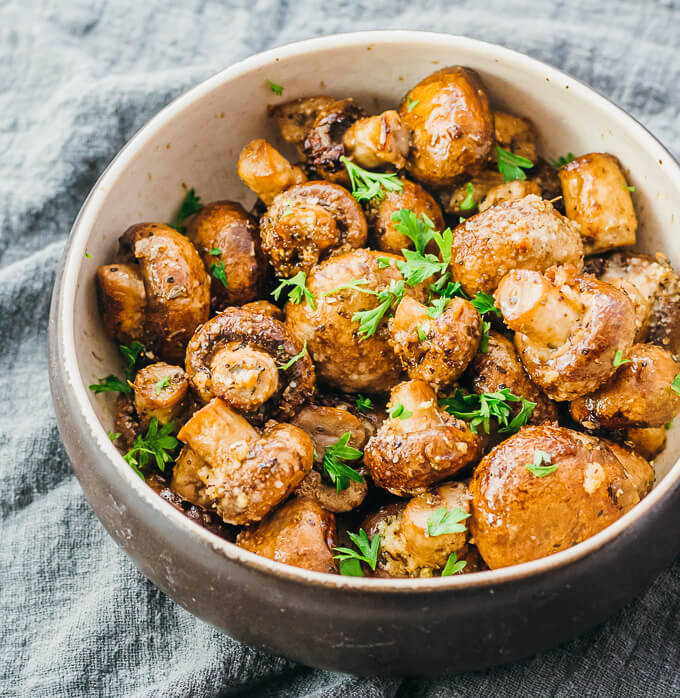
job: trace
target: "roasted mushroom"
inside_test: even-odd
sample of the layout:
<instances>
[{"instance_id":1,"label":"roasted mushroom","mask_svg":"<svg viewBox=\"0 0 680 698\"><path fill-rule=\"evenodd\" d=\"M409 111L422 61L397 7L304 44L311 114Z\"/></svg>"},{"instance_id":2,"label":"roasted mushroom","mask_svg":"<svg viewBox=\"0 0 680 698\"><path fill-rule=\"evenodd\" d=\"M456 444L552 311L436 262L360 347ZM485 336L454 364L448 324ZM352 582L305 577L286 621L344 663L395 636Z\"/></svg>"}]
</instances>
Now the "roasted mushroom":
<instances>
[{"instance_id":1,"label":"roasted mushroom","mask_svg":"<svg viewBox=\"0 0 680 698\"><path fill-rule=\"evenodd\" d=\"M207 205L191 219L187 226L187 235L202 257L206 270L211 273L211 291L213 309L221 309L231 304L239 304L252 301L262 294L266 273L266 263L260 247L258 227L256 220L242 208L240 204L228 201L217 201ZM223 274L216 272L218 266Z\"/></svg>"},{"instance_id":2,"label":"roasted mushroom","mask_svg":"<svg viewBox=\"0 0 680 698\"><path fill-rule=\"evenodd\" d=\"M625 431L625 443L630 446L646 460L651 461L657 457L665 448L667 440L667 428L665 424L663 427L628 427Z\"/></svg>"},{"instance_id":3,"label":"roasted mushroom","mask_svg":"<svg viewBox=\"0 0 680 698\"><path fill-rule=\"evenodd\" d=\"M529 424L557 424L558 414L556 405L530 379L523 367L511 341L495 331L489 331L487 353L478 352L469 368L474 392L478 394L493 393L507 388L516 396L523 397L536 404L529 419ZM519 403L514 412L520 411Z\"/></svg>"},{"instance_id":4,"label":"roasted mushroom","mask_svg":"<svg viewBox=\"0 0 680 698\"><path fill-rule=\"evenodd\" d=\"M121 247L128 250L139 262L146 298L145 327L152 340L159 357L169 362L179 362L183 359L186 346L196 327L208 319L210 308L210 281L201 258L192 243L185 237L169 226L159 223L141 223L130 227L121 237Z\"/></svg>"},{"instance_id":5,"label":"roasted mushroom","mask_svg":"<svg viewBox=\"0 0 680 698\"><path fill-rule=\"evenodd\" d=\"M267 316L280 321L284 321L284 315L282 311L279 307L268 301L264 300L256 300L241 306L241 309L255 314Z\"/></svg>"},{"instance_id":6,"label":"roasted mushroom","mask_svg":"<svg viewBox=\"0 0 680 698\"><path fill-rule=\"evenodd\" d=\"M444 311L436 318L430 317L427 306L406 295L398 305L391 326L391 344L409 378L423 380L436 389L451 388L464 371L475 355L480 343L482 326L479 313L469 301L456 297L450 299Z\"/></svg>"},{"instance_id":7,"label":"roasted mushroom","mask_svg":"<svg viewBox=\"0 0 680 698\"><path fill-rule=\"evenodd\" d=\"M366 214L372 233L374 244L377 249L396 254L400 254L402 249L413 247L413 241L408 238L397 230L393 215L403 209L409 209L420 219L424 213L434 224L434 230L440 231L445 228L445 222L440 208L432 196L420 185L403 178L399 178L402 185L401 191L385 192L384 196L372 199L369 203Z\"/></svg>"},{"instance_id":8,"label":"roasted mushroom","mask_svg":"<svg viewBox=\"0 0 680 698\"><path fill-rule=\"evenodd\" d=\"M500 203L519 200L531 195L535 195L540 196L542 192L540 186L532 180L515 180L503 183L490 188L479 205L479 211L482 212Z\"/></svg>"},{"instance_id":9,"label":"roasted mushroom","mask_svg":"<svg viewBox=\"0 0 680 698\"><path fill-rule=\"evenodd\" d=\"M146 303L146 294L141 274L137 264L112 264L98 267L96 277L102 320L107 331L118 343L127 345L133 341L138 340L144 341L145 337Z\"/></svg>"},{"instance_id":10,"label":"roasted mushroom","mask_svg":"<svg viewBox=\"0 0 680 698\"><path fill-rule=\"evenodd\" d=\"M387 166L391 166L397 169L403 169L406 164L406 157L409 151L409 133L397 112L393 110L389 110L377 115L361 118L354 122L344 134L342 142L345 150L345 155L362 167L372 169Z\"/></svg>"},{"instance_id":11,"label":"roasted mushroom","mask_svg":"<svg viewBox=\"0 0 680 698\"><path fill-rule=\"evenodd\" d=\"M289 424L269 424L261 435L242 417L219 398L215 398L195 413L178 433L178 439L186 444L205 464L198 468L197 476L204 488L197 487L199 497L204 498L226 523L247 524L261 520L269 511L287 498L313 466L313 446L308 434Z\"/></svg>"},{"instance_id":12,"label":"roasted mushroom","mask_svg":"<svg viewBox=\"0 0 680 698\"><path fill-rule=\"evenodd\" d=\"M335 250L363 247L367 237L367 224L362 209L352 195L341 186L326 181L314 181L295 186L276 196L260 221L260 231L263 249L277 274L282 277L289 277L300 271L308 271Z\"/></svg>"},{"instance_id":13,"label":"roasted mushroom","mask_svg":"<svg viewBox=\"0 0 680 698\"><path fill-rule=\"evenodd\" d=\"M623 351L618 360L624 362L616 368L612 378L594 391L571 402L570 408L572 417L588 429L614 429L628 427L661 427L672 420L680 411L680 395L672 387L673 381L680 373L680 366L669 352L657 346L649 344L634 344L627 353Z\"/></svg>"},{"instance_id":14,"label":"roasted mushroom","mask_svg":"<svg viewBox=\"0 0 680 698\"><path fill-rule=\"evenodd\" d=\"M189 446L185 445L176 460L173 469L170 488L185 500L205 509L211 508L211 498L207 495L205 483L198 473L205 472L206 464Z\"/></svg>"},{"instance_id":15,"label":"roasted mushroom","mask_svg":"<svg viewBox=\"0 0 680 698\"><path fill-rule=\"evenodd\" d=\"M494 291L505 274L514 269L529 269L541 272L554 265L561 264L571 264L580 271L583 265L583 252L578 226L557 212L550 203L533 194L520 200L500 203L458 225L454 230L451 263L451 272L467 294L473 297L478 290L489 293Z\"/></svg>"},{"instance_id":16,"label":"roasted mushroom","mask_svg":"<svg viewBox=\"0 0 680 698\"><path fill-rule=\"evenodd\" d=\"M438 407L436 394L424 381L412 380L400 384L391 390L390 417L384 421L376 435L370 439L364 452L364 461L374 482L378 485L399 496L418 494L434 484L452 476L477 460L480 454L480 438L472 433L467 423L457 419Z\"/></svg>"},{"instance_id":17,"label":"roasted mushroom","mask_svg":"<svg viewBox=\"0 0 680 698\"><path fill-rule=\"evenodd\" d=\"M390 284L403 282L401 275L394 266L380 266L378 259L389 255L371 250L359 249L344 254L336 255L311 270L306 285L316 299L314 308L307 302L296 304L289 302L286 307L286 323L291 332L301 342L305 342L314 362L319 379L329 385L351 393L358 392L376 393L386 391L398 381L401 373L399 364L389 344L389 330L385 321L375 320L376 330L370 335L359 333L361 327L359 314L373 311L382 307L387 313L387 306L392 302L396 305L397 298L389 293ZM406 294L424 300L424 290L417 286L406 288ZM381 301L374 293L384 292L387 300ZM361 284L358 289L347 285L358 280Z\"/></svg>"},{"instance_id":18,"label":"roasted mushroom","mask_svg":"<svg viewBox=\"0 0 680 698\"><path fill-rule=\"evenodd\" d=\"M297 99L281 104L269 107L269 115L276 119L282 138L287 142L302 148L307 134L317 119L330 113L344 102L329 96L312 96Z\"/></svg>"},{"instance_id":19,"label":"roasted mushroom","mask_svg":"<svg viewBox=\"0 0 680 698\"><path fill-rule=\"evenodd\" d=\"M325 509L332 512L345 512L356 508L362 503L366 496L368 488L365 480L360 481L342 477L337 484L329 484L328 474L324 475L324 466L326 449L335 445L346 433L350 434L347 446L361 451L367 440L366 431L360 419L345 409L319 405L311 405L303 408L294 418L291 423L305 431L312 439L315 455L315 469L311 470L297 488L295 495L311 498L316 501ZM356 470L356 463L352 462L348 464Z\"/></svg>"},{"instance_id":20,"label":"roasted mushroom","mask_svg":"<svg viewBox=\"0 0 680 698\"><path fill-rule=\"evenodd\" d=\"M494 110L494 131L496 144L505 149L534 163L538 161L537 148L537 135L533 123L528 119L499 110ZM497 159L495 151L491 153L493 161Z\"/></svg>"},{"instance_id":21,"label":"roasted mushroom","mask_svg":"<svg viewBox=\"0 0 680 698\"><path fill-rule=\"evenodd\" d=\"M637 220L630 192L618 161L614 156L607 153L590 153L579 157L561 167L559 171L567 217L576 221L580 226L586 254L592 254L616 248L636 244Z\"/></svg>"},{"instance_id":22,"label":"roasted mushroom","mask_svg":"<svg viewBox=\"0 0 680 698\"><path fill-rule=\"evenodd\" d=\"M554 267L544 274L528 270L514 270L504 277L495 294L496 302L508 327L515 331L515 345L521 360L531 379L551 398L558 401L571 400L591 393L608 380L616 369L614 359L617 351L628 354L635 336L635 313L631 302L626 294L613 286L588 276L578 277L573 267Z\"/></svg>"},{"instance_id":23,"label":"roasted mushroom","mask_svg":"<svg viewBox=\"0 0 680 698\"><path fill-rule=\"evenodd\" d=\"M314 367L308 355L289 333L284 324L271 317L232 307L215 316L201 326L192 337L186 352L186 369L192 386L201 401L207 402L213 397L219 397L232 407L262 421L269 416L284 419L292 417L313 394L315 379Z\"/></svg>"},{"instance_id":24,"label":"roasted mushroom","mask_svg":"<svg viewBox=\"0 0 680 698\"><path fill-rule=\"evenodd\" d=\"M651 491L655 478L655 473L653 468L643 455L619 443L608 440L603 440L609 448L619 460L624 469L626 476L634 486L641 500Z\"/></svg>"},{"instance_id":25,"label":"roasted mushroom","mask_svg":"<svg viewBox=\"0 0 680 698\"><path fill-rule=\"evenodd\" d=\"M115 440L116 445L125 452L132 448L136 437L141 433L141 429L138 416L134 404L134 394L128 393L120 393L116 401L114 427L115 433L121 435Z\"/></svg>"},{"instance_id":26,"label":"roasted mushroom","mask_svg":"<svg viewBox=\"0 0 680 698\"><path fill-rule=\"evenodd\" d=\"M546 426L523 427L519 432L494 448L477 466L470 484L472 499L471 533L484 561L492 569L518 564L556 553L589 538L618 519L640 500L636 485L628 476L621 462L605 443L593 437L566 428Z\"/></svg>"},{"instance_id":27,"label":"roasted mushroom","mask_svg":"<svg viewBox=\"0 0 680 698\"><path fill-rule=\"evenodd\" d=\"M151 419L155 417L161 425L179 421L184 415L188 407L188 380L184 371L181 367L168 364L163 361L146 366L138 371L133 384L135 409L140 421L141 427L145 432Z\"/></svg>"},{"instance_id":28,"label":"roasted mushroom","mask_svg":"<svg viewBox=\"0 0 680 698\"><path fill-rule=\"evenodd\" d=\"M238 163L238 173L243 182L253 191L264 204L270 205L276 195L296 184L301 184L307 181L307 177L299 167L294 166L270 144L265 139L255 139L249 143L241 150Z\"/></svg>"},{"instance_id":29,"label":"roasted mushroom","mask_svg":"<svg viewBox=\"0 0 680 698\"><path fill-rule=\"evenodd\" d=\"M402 121L411 132L411 146L407 166L410 173L416 180L434 187L445 187L453 184L459 176L477 174L486 163L493 144L494 124L485 89L478 75L468 68L456 66L440 70L427 77L410 90L400 104L399 111Z\"/></svg>"},{"instance_id":30,"label":"roasted mushroom","mask_svg":"<svg viewBox=\"0 0 680 698\"><path fill-rule=\"evenodd\" d=\"M331 512L325 510L313 499L297 498L289 501L255 526L241 530L235 542L241 547L264 557L289 565L320 572L335 573L337 568L334 558L334 549L338 544L335 517Z\"/></svg>"},{"instance_id":31,"label":"roasted mushroom","mask_svg":"<svg viewBox=\"0 0 680 698\"><path fill-rule=\"evenodd\" d=\"M627 251L621 252L617 251L600 257L592 257L587 261L586 271L609 283L625 282L630 296L630 285L637 289L644 302L637 304L637 310L639 330L636 341L646 341L659 345L675 354L680 353L680 279L672 267L667 257L661 253L654 256Z\"/></svg>"}]
</instances>

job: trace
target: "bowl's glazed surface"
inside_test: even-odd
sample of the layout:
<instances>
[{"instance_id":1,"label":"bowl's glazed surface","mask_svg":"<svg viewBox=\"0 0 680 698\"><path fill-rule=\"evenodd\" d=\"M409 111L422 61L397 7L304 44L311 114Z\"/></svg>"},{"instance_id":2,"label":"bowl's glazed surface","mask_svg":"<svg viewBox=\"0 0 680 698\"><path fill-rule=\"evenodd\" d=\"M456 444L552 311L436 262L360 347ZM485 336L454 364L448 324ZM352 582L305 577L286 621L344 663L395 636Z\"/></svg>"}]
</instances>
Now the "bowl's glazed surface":
<instances>
[{"instance_id":1,"label":"bowl's glazed surface","mask_svg":"<svg viewBox=\"0 0 680 698\"><path fill-rule=\"evenodd\" d=\"M148 488L125 463L107 435L113 424L113 398L90 394L87 386L119 364L119 358L99 319L94 286L95 267L112 259L121 231L140 220L169 220L183 194L183 186L194 187L204 200L234 199L250 205L252 198L237 178L236 163L240 148L253 137L265 137L280 145L274 126L266 117L266 105L301 96L322 93L354 97L369 110L397 103L407 88L438 68L453 64L469 65L481 74L495 104L531 118L538 127L543 153L552 158L570 152L608 151L618 156L636 190L634 198L640 223L639 250L664 252L680 267L680 169L665 149L632 118L579 82L537 61L494 45L447 35L395 31L341 35L294 44L254 56L214 76L169 105L129 142L98 181L74 225L52 301L49 354L51 383L62 438L86 496L105 527L147 577L188 610L246 643L314 665L362 674L386 673L413 674L451 672L508 661L559 643L606 618L645 587L680 549L680 443L675 429L670 431L668 448L657 463L657 485L645 500L611 527L575 547L548 558L500 570L433 580L397 580L348 578L305 571L260 558L214 536L190 522ZM267 79L285 86L281 99L269 91Z\"/></svg>"}]
</instances>

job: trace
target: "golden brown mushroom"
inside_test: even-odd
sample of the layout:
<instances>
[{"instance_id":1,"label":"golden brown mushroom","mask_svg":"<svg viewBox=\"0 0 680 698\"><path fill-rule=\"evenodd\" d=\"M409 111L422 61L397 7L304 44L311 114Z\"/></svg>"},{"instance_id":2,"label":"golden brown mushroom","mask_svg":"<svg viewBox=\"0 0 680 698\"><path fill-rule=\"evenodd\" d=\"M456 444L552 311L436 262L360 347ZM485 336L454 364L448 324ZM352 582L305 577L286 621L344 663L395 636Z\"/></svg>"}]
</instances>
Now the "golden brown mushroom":
<instances>
[{"instance_id":1,"label":"golden brown mushroom","mask_svg":"<svg viewBox=\"0 0 680 698\"><path fill-rule=\"evenodd\" d=\"M436 389L451 388L464 371L477 352L481 337L481 319L479 313L469 301L456 297L449 300L444 312L435 319L428 315L427 307L413 298L407 296L398 304L391 326L391 344L410 379L421 379Z\"/></svg>"},{"instance_id":2,"label":"golden brown mushroom","mask_svg":"<svg viewBox=\"0 0 680 698\"><path fill-rule=\"evenodd\" d=\"M206 492L206 485L199 474L206 466L206 462L186 444L182 449L174 464L170 488L188 502L206 509L211 508L211 501Z\"/></svg>"},{"instance_id":3,"label":"golden brown mushroom","mask_svg":"<svg viewBox=\"0 0 680 698\"><path fill-rule=\"evenodd\" d=\"M107 331L118 343L127 345L133 341L138 340L144 341L145 337L146 303L146 294L139 266L135 264L112 264L98 267L96 274L96 279L102 320Z\"/></svg>"},{"instance_id":4,"label":"golden brown mushroom","mask_svg":"<svg viewBox=\"0 0 680 698\"><path fill-rule=\"evenodd\" d=\"M258 197L265 205L270 205L276 195L296 184L301 184L307 181L307 177L299 167L294 166L270 144L265 139L255 139L246 145L240 152L238 164L238 172L241 179Z\"/></svg>"},{"instance_id":5,"label":"golden brown mushroom","mask_svg":"<svg viewBox=\"0 0 680 698\"><path fill-rule=\"evenodd\" d=\"M338 105L342 105L343 101L329 96L312 96L297 99L281 104L269 107L269 113L277 122L282 138L287 142L302 148L307 134L317 119L338 109Z\"/></svg>"},{"instance_id":6,"label":"golden brown mushroom","mask_svg":"<svg viewBox=\"0 0 680 698\"><path fill-rule=\"evenodd\" d=\"M519 200L531 195L535 195L540 196L542 192L540 187L534 180L515 180L503 183L490 188L479 205L479 211L482 212L500 203Z\"/></svg>"},{"instance_id":7,"label":"golden brown mushroom","mask_svg":"<svg viewBox=\"0 0 680 698\"><path fill-rule=\"evenodd\" d=\"M413 247L413 242L397 230L392 215L403 209L411 209L419 219L424 214L434 223L434 230L441 231L445 228L445 222L440 208L432 196L420 185L401 177L402 191L385 192L383 198L374 198L369 202L366 215L373 232L374 245L377 249L396 254L400 254L402 249Z\"/></svg>"},{"instance_id":8,"label":"golden brown mushroom","mask_svg":"<svg viewBox=\"0 0 680 698\"><path fill-rule=\"evenodd\" d=\"M667 429L665 425L662 427L628 427L625 431L625 443L630 446L645 459L650 461L656 458L665 448L667 440Z\"/></svg>"},{"instance_id":9,"label":"golden brown mushroom","mask_svg":"<svg viewBox=\"0 0 680 698\"><path fill-rule=\"evenodd\" d=\"M381 267L376 260L389 254L361 249L334 256L311 270L306 284L316 299L314 309L307 303L295 304L289 302L286 307L286 323L291 332L301 342L306 341L320 380L349 393L362 392L376 393L388 390L399 380L401 373L400 366L389 344L389 330L384 319L378 323L376 333L364 339L358 333L360 325L355 313L373 310L381 304L378 298L367 291L379 292L388 289L391 283L402 281L401 275L394 266ZM406 289L406 293L422 300L424 296L423 288L417 286ZM353 288L338 289L353 281L366 282L359 291Z\"/></svg>"},{"instance_id":10,"label":"golden brown mushroom","mask_svg":"<svg viewBox=\"0 0 680 698\"><path fill-rule=\"evenodd\" d=\"M254 300L262 293L267 270L265 260L261 250L257 221L237 203L228 201L218 201L206 205L193 217L187 226L187 236L194 244L202 258L207 271L211 273L211 295L213 299L213 308L221 309L231 304L239 304ZM225 272L226 282L215 272L215 266L221 264Z\"/></svg>"},{"instance_id":11,"label":"golden brown mushroom","mask_svg":"<svg viewBox=\"0 0 680 698\"><path fill-rule=\"evenodd\" d=\"M190 240L167 225L159 223L141 223L130 227L121 238L122 247L129 250L139 262L146 298L146 328L156 347L159 357L170 362L181 362L187 344L197 326L208 319L210 307L210 281L200 256Z\"/></svg>"},{"instance_id":12,"label":"golden brown mushroom","mask_svg":"<svg viewBox=\"0 0 680 698\"><path fill-rule=\"evenodd\" d=\"M232 307L215 316L201 326L192 337L186 352L186 370L193 388L201 401L207 402L213 397L219 397L232 407L262 421L270 415L283 420L292 417L313 394L315 379L314 367L307 353L301 354L302 345L295 341L283 323L266 315L253 313L243 309Z\"/></svg>"},{"instance_id":13,"label":"golden brown mushroom","mask_svg":"<svg viewBox=\"0 0 680 698\"><path fill-rule=\"evenodd\" d=\"M290 424L269 424L261 435L240 415L235 412L220 398L216 398L196 412L178 433L178 439L186 444L206 464L198 469L197 475L204 488L200 493L225 522L235 524L248 524L261 520L269 511L287 498L313 466L313 445L306 433Z\"/></svg>"},{"instance_id":14,"label":"golden brown mushroom","mask_svg":"<svg viewBox=\"0 0 680 698\"><path fill-rule=\"evenodd\" d=\"M477 466L470 484L472 499L471 531L478 549L487 565L492 569L518 564L550 555L572 546L590 537L610 525L634 506L640 499L636 486L628 476L620 460L605 443L591 436L561 427L528 426L494 448ZM552 472L539 471L537 476L528 466L539 461L542 468L556 467Z\"/></svg>"},{"instance_id":15,"label":"golden brown mushroom","mask_svg":"<svg viewBox=\"0 0 680 698\"><path fill-rule=\"evenodd\" d=\"M377 433L369 441L364 452L364 461L375 484L399 496L418 494L434 484L451 476L476 461L480 454L480 438L472 433L467 423L457 419L438 407L436 394L424 381L412 380L400 384L392 389L390 403L392 416L384 421Z\"/></svg>"},{"instance_id":16,"label":"golden brown mushroom","mask_svg":"<svg viewBox=\"0 0 680 698\"><path fill-rule=\"evenodd\" d=\"M592 392L609 379L616 369L613 363L617 350L627 355L633 343L635 332L635 316L633 306L627 295L613 286L587 276L578 277L573 267L554 267L544 274L528 270L514 270L504 277L495 294L496 302L508 327L515 331L515 345L521 360L531 379L553 400L572 400Z\"/></svg>"},{"instance_id":17,"label":"golden brown mushroom","mask_svg":"<svg viewBox=\"0 0 680 698\"><path fill-rule=\"evenodd\" d=\"M337 572L337 566L334 557L334 549L338 544L335 517L331 512L325 510L313 499L297 498L289 501L256 525L241 531L236 540L237 545L254 553L281 563L320 572L333 573Z\"/></svg>"},{"instance_id":18,"label":"golden brown mushroom","mask_svg":"<svg viewBox=\"0 0 680 698\"><path fill-rule=\"evenodd\" d=\"M260 232L263 249L278 276L289 277L300 271L308 271L335 250L363 247L367 237L367 225L362 209L352 195L341 186L326 181L313 181L295 186L276 196L260 221Z\"/></svg>"},{"instance_id":19,"label":"golden brown mushroom","mask_svg":"<svg viewBox=\"0 0 680 698\"><path fill-rule=\"evenodd\" d=\"M647 344L635 344L627 351L622 351L621 360L626 362L618 367L610 380L602 385L598 389L571 402L570 409L573 418L589 429L612 429L628 427L661 427L672 420L680 411L680 396L671 386L676 376L680 374L680 366L669 352L655 345Z\"/></svg>"},{"instance_id":20,"label":"golden brown mushroom","mask_svg":"<svg viewBox=\"0 0 680 698\"><path fill-rule=\"evenodd\" d=\"M619 443L608 440L604 440L605 443L619 460L624 469L626 476L631 482L637 491L640 499L644 498L651 490L653 486L655 478L655 473L653 468L645 458L637 452Z\"/></svg>"},{"instance_id":21,"label":"golden brown mushroom","mask_svg":"<svg viewBox=\"0 0 680 698\"><path fill-rule=\"evenodd\" d=\"M188 407L188 382L186 374L181 367L162 362L158 362L142 368L136 374L133 386L135 408L140 421L141 428L146 431L150 421L154 416L161 425L181 420Z\"/></svg>"},{"instance_id":22,"label":"golden brown mushroom","mask_svg":"<svg viewBox=\"0 0 680 698\"><path fill-rule=\"evenodd\" d=\"M473 216L455 228L453 236L451 271L455 279L460 282L465 292L472 297L478 291L492 293L506 273L514 269L529 269L541 272L554 265L571 264L580 271L583 265L583 251L578 226L557 212L551 203L531 194L520 200L501 203Z\"/></svg>"},{"instance_id":23,"label":"golden brown mushroom","mask_svg":"<svg viewBox=\"0 0 680 698\"><path fill-rule=\"evenodd\" d=\"M533 123L528 119L499 110L494 110L494 130L496 143L501 147L529 160L533 163L538 161L537 148L537 135ZM496 160L496 153L494 150L491 154L493 160Z\"/></svg>"},{"instance_id":24,"label":"golden brown mushroom","mask_svg":"<svg viewBox=\"0 0 680 698\"><path fill-rule=\"evenodd\" d=\"M616 248L636 244L637 220L631 196L618 161L614 156L607 153L590 153L579 157L561 167L559 171L567 217L576 221L580 226L586 254L592 254Z\"/></svg>"},{"instance_id":25,"label":"golden brown mushroom","mask_svg":"<svg viewBox=\"0 0 680 698\"><path fill-rule=\"evenodd\" d=\"M264 315L280 321L284 321L284 315L282 311L279 307L268 301L264 300L256 300L241 306L241 309L259 315Z\"/></svg>"},{"instance_id":26,"label":"golden brown mushroom","mask_svg":"<svg viewBox=\"0 0 680 698\"><path fill-rule=\"evenodd\" d=\"M411 147L407 167L412 177L428 186L441 187L452 185L459 176L477 174L486 163L493 144L494 123L485 89L478 75L468 68L455 66L440 70L427 77L410 90L400 104L399 111L402 121L411 132Z\"/></svg>"},{"instance_id":27,"label":"golden brown mushroom","mask_svg":"<svg viewBox=\"0 0 680 698\"><path fill-rule=\"evenodd\" d=\"M397 169L403 169L406 164L406 157L409 151L409 133L397 112L393 110L389 110L377 115L361 118L354 122L344 134L342 141L345 151L345 155L362 167L369 169L391 166Z\"/></svg>"}]
</instances>

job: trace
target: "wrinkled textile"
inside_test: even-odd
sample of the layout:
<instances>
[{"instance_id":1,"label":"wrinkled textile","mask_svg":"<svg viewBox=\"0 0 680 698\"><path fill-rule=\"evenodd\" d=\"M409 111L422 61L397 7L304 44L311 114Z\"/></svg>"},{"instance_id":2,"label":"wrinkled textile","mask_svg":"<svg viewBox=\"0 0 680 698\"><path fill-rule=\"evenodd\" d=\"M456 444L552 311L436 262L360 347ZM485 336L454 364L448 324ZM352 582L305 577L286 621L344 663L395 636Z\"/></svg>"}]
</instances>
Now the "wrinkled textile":
<instances>
[{"instance_id":1,"label":"wrinkled textile","mask_svg":"<svg viewBox=\"0 0 680 698\"><path fill-rule=\"evenodd\" d=\"M648 591L605 625L562 647L511 666L435 680L365 679L314 670L249 649L189 615L146 581L105 532L87 504L61 447L50 399L46 367L46 331L51 290L66 237L79 208L100 172L135 131L175 95L230 63L264 48L326 33L376 28L416 28L459 33L503 44L559 66L614 99L660 137L676 155L680 152L680 3L670 0L595 3L590 0L460 2L399 0L342 1L321 6L309 0L234 0L220 4L206 0L69 0L1 0L0 5L0 512L0 696L60 697L65 696L316 696L417 697L472 696L680 696L680 560L660 575ZM451 628L451 646L464 641Z\"/></svg>"}]
</instances>

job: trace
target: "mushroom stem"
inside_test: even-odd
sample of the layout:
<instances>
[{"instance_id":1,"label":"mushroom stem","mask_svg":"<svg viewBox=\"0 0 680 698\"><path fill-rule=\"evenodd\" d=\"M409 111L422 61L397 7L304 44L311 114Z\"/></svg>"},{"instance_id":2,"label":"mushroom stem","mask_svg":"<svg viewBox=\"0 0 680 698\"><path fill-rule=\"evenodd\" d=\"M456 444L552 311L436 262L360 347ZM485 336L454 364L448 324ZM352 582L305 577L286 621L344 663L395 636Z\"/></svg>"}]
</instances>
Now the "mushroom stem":
<instances>
[{"instance_id":1,"label":"mushroom stem","mask_svg":"<svg viewBox=\"0 0 680 698\"><path fill-rule=\"evenodd\" d=\"M420 380L411 380L399 384L392 390L390 403L392 408L400 404L404 406L404 413L412 413L408 418L395 420L395 424L401 427L402 431L415 431L430 428L435 424L441 424L442 422L438 409L436 394L428 384Z\"/></svg>"}]
</instances>

